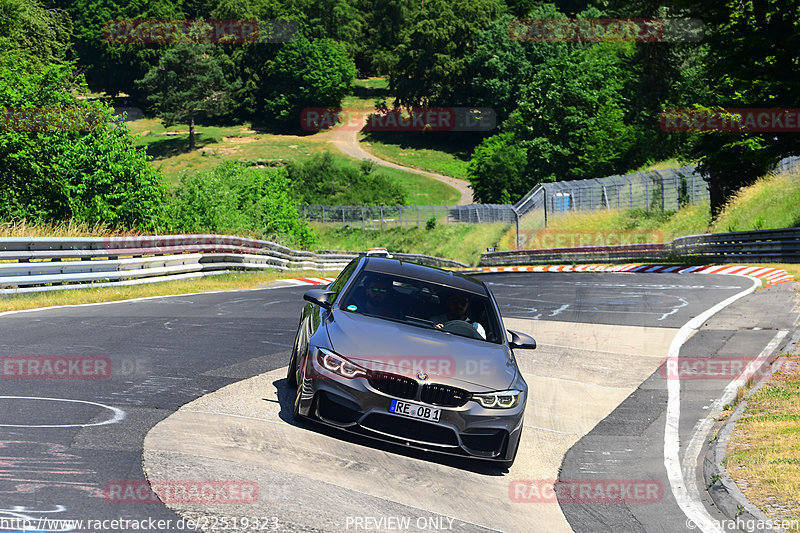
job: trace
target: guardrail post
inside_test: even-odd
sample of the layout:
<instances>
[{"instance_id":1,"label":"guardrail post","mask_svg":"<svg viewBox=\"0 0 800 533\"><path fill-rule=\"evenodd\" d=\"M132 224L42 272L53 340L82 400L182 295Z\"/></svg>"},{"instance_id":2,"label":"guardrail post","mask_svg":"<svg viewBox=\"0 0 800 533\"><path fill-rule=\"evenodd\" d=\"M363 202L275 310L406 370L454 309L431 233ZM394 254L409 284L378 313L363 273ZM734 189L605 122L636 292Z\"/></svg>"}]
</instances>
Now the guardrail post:
<instances>
[{"instance_id":1,"label":"guardrail post","mask_svg":"<svg viewBox=\"0 0 800 533\"><path fill-rule=\"evenodd\" d=\"M366 229L365 228L365 210L363 206L361 208L361 212L362 230Z\"/></svg>"},{"instance_id":2,"label":"guardrail post","mask_svg":"<svg viewBox=\"0 0 800 533\"><path fill-rule=\"evenodd\" d=\"M419 228L420 224L420 218L419 209L419 205L415 205L416 209L417 225Z\"/></svg>"},{"instance_id":3,"label":"guardrail post","mask_svg":"<svg viewBox=\"0 0 800 533\"><path fill-rule=\"evenodd\" d=\"M548 199L547 194L547 189L543 187L542 191L543 199L544 221L544 227L546 228L548 224L548 208L547 203Z\"/></svg>"}]
</instances>

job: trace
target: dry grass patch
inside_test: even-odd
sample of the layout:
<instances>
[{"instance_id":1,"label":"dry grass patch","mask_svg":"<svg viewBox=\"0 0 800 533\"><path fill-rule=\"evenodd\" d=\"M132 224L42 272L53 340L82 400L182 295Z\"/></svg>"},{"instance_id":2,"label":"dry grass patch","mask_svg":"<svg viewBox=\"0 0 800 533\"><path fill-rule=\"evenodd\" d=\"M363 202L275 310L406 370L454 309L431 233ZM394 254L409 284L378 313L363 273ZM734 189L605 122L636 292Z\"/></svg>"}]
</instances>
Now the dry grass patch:
<instances>
[{"instance_id":1,"label":"dry grass patch","mask_svg":"<svg viewBox=\"0 0 800 533\"><path fill-rule=\"evenodd\" d=\"M111 235L120 236L139 235L137 231L113 231L103 224L95 224L79 223L71 221L53 224L45 223L29 222L23 221L0 222L0 237L74 237L107 236Z\"/></svg>"},{"instance_id":2,"label":"dry grass patch","mask_svg":"<svg viewBox=\"0 0 800 533\"><path fill-rule=\"evenodd\" d=\"M298 271L284 272L272 271L270 272L237 272L201 278L154 283L141 285L105 287L52 291L51 292L13 295L0 295L0 312L24 310L55 306L75 305L126 300L149 297L220 291L229 291L262 288L277 280L301 277L335 277L339 271Z\"/></svg>"},{"instance_id":3,"label":"dry grass patch","mask_svg":"<svg viewBox=\"0 0 800 533\"><path fill-rule=\"evenodd\" d=\"M800 372L798 368L800 356L791 356L782 370L775 373L766 384L749 398L743 415L736 425L727 449L726 466L728 472L747 497L774 520L800 520ZM796 523L790 530L796 531L800 529Z\"/></svg>"}]
</instances>

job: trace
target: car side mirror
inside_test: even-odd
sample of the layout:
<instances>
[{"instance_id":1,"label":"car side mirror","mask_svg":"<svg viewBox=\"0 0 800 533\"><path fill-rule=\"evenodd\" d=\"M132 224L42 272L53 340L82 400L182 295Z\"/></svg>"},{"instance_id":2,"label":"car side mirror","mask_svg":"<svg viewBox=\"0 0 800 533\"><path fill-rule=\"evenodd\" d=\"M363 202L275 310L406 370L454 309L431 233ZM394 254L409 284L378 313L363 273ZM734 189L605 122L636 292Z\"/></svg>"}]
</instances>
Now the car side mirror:
<instances>
[{"instance_id":1,"label":"car side mirror","mask_svg":"<svg viewBox=\"0 0 800 533\"><path fill-rule=\"evenodd\" d=\"M535 339L528 335L515 331L507 330L511 335L512 339L509 343L510 348L515 349L536 349L537 345Z\"/></svg>"},{"instance_id":2,"label":"car side mirror","mask_svg":"<svg viewBox=\"0 0 800 533\"><path fill-rule=\"evenodd\" d=\"M336 294L336 292L316 288L314 289L309 289L304 295L304 300L330 311L332 304L329 297Z\"/></svg>"}]
</instances>

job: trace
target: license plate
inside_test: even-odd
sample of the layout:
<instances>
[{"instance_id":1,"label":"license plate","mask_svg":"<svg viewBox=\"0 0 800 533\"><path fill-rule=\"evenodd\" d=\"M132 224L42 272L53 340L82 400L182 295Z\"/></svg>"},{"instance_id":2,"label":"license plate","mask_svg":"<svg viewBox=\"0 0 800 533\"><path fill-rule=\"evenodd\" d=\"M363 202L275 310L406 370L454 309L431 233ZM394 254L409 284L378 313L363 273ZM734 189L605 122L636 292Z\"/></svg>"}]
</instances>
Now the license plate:
<instances>
[{"instance_id":1,"label":"license plate","mask_svg":"<svg viewBox=\"0 0 800 533\"><path fill-rule=\"evenodd\" d=\"M392 400L388 411L394 413L412 418L420 419L429 421L438 422L441 414L441 410L421 405L414 404L397 400Z\"/></svg>"}]
</instances>

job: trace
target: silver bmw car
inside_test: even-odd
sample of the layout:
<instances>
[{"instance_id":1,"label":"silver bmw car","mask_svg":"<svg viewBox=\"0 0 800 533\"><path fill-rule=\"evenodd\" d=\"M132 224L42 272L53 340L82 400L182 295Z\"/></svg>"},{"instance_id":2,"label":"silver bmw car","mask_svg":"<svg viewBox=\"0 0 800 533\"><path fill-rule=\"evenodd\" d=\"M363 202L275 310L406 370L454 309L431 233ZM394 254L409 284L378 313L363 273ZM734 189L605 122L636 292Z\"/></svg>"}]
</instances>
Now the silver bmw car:
<instances>
[{"instance_id":1,"label":"silver bmw car","mask_svg":"<svg viewBox=\"0 0 800 533\"><path fill-rule=\"evenodd\" d=\"M352 261L329 287L308 290L286 376L290 386L297 387L293 416L311 418L328 425L400 445L497 462L501 467L510 467L516 456L522 430L527 388L512 351L516 348L533 349L537 345L529 335L505 330L494 297L484 283L468 276L394 259L365 257Z\"/></svg>"}]
</instances>

